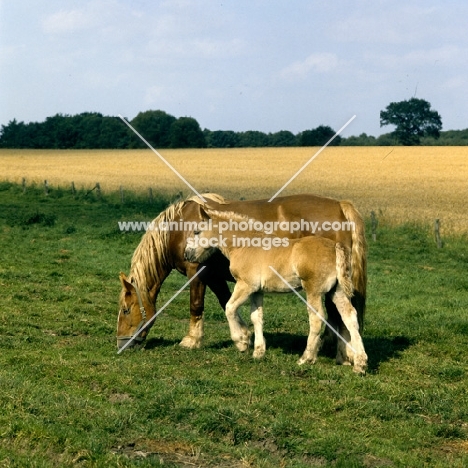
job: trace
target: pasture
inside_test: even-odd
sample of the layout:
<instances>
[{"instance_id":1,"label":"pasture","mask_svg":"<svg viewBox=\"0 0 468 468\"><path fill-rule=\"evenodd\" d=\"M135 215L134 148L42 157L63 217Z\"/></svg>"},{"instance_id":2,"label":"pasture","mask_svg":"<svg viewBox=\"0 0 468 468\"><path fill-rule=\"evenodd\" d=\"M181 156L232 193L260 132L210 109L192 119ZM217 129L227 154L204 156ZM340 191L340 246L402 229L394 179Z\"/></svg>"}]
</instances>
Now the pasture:
<instances>
[{"instance_id":1,"label":"pasture","mask_svg":"<svg viewBox=\"0 0 468 468\"><path fill-rule=\"evenodd\" d=\"M348 367L334 365L334 350L323 349L315 366L296 366L305 345L308 328L306 308L292 295L266 296L264 332L267 344L266 357L259 361L238 352L232 344L224 314L211 293L207 294L204 348L197 350L184 350L177 345L188 329L188 289L174 300L156 322L144 349L116 354L116 327L119 271L128 272L131 256L143 233L119 232L118 220L152 220L184 187L150 152L113 154L70 152L44 154L1 151L2 176L11 182L0 182L0 283L3 292L0 318L0 467L47 467L52 466L295 467L327 466L342 467L465 467L468 463L468 409L466 347L468 332L468 302L466 212L467 154L456 148L413 149L417 154L406 162L403 149L361 148L367 159L341 158L329 147L285 193L305 191L352 200L367 219L371 208L379 215L378 242L369 241L369 294L364 341L369 360L369 373L361 378ZM257 150L239 150L235 158L219 161L214 149L195 157L191 152L173 153L173 166L183 157L184 176L201 191L208 189L230 196L270 197L311 155L310 149L298 149L293 163L279 150L269 150L269 163L251 157ZM165 283L157 303L161 307L187 280L174 272ZM442 218L444 248L437 250L430 228L435 217ZM143 193L149 187L161 190L151 205ZM46 178L53 188L46 198L39 183ZM89 191L99 180L104 199L97 200L95 191ZM122 184L128 189L122 206L117 189ZM194 163L211 154L211 163L196 168ZM80 190L74 197L67 190L72 179ZM24 195L19 183L26 176L29 185ZM323 164L326 157L336 161L334 168ZM393 156L396 160L383 171L377 163L387 165Z\"/></svg>"}]
</instances>

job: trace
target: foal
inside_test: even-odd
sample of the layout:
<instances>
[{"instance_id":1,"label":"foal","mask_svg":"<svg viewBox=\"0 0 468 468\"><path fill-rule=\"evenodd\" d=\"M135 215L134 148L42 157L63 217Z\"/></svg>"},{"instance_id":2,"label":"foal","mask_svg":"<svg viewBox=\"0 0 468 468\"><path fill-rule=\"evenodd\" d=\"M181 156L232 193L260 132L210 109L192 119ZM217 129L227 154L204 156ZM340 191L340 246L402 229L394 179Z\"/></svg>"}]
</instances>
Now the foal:
<instances>
[{"instance_id":1,"label":"foal","mask_svg":"<svg viewBox=\"0 0 468 468\"><path fill-rule=\"evenodd\" d=\"M281 279L279 275L296 290L302 288L306 291L309 316L310 330L305 351L297 363L301 365L307 362L315 363L320 345L320 333L324 316L322 297L329 292L350 334L351 340L348 344L354 353L354 372L365 373L367 362L367 357L359 331L357 313L350 300L353 293L349 249L340 244L322 237L305 237L298 239L283 239L270 249L266 250L261 247L237 246L237 239L231 230L219 234L219 225L214 222L208 230L196 231L193 237L189 237L185 250L185 258L192 262L205 262L218 248L230 261L230 270L236 282L232 295L226 306L226 312L232 339L240 351L246 351L249 345L249 330L238 314L238 308L250 298L251 302L251 315L255 336L253 358L260 358L264 356L266 347L263 331L263 292L292 292L289 286ZM249 221L248 217L234 213L221 212L204 208L206 213L211 219L219 220L225 219ZM265 237L264 233L253 233L261 236Z\"/></svg>"}]
</instances>

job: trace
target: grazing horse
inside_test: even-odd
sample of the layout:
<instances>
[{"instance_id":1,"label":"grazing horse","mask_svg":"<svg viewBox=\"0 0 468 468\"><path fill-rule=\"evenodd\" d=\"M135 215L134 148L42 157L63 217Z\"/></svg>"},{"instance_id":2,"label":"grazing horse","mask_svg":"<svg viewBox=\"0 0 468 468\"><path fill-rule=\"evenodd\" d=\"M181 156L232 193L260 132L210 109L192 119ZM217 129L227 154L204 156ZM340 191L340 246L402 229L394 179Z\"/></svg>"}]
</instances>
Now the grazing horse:
<instances>
[{"instance_id":1,"label":"grazing horse","mask_svg":"<svg viewBox=\"0 0 468 468\"><path fill-rule=\"evenodd\" d=\"M220 221L248 222L250 218L233 213L206 209L206 213L213 221L204 231L196 231L193 237L188 238L185 255L188 261L201 263L206 262L216 250L220 250L230 261L230 270L236 282L232 295L226 306L225 310L231 333L231 337L239 350L244 351L248 348L250 339L249 330L238 314L238 308L250 298L251 302L251 315L255 336L253 358L260 358L264 356L266 347L263 331L263 292L288 292L302 287L306 292L309 311L310 330L306 348L298 363L315 363L320 343L320 333L324 316L322 298L325 294L329 294L350 334L351 339L349 346L353 352L354 372L364 373L367 365L367 357L359 331L357 313L350 300L353 294L351 275L350 249L329 239L312 236L296 239L278 238L268 238L261 232L251 233L245 237L244 233L241 241L237 236L239 231L224 230L221 234Z\"/></svg>"},{"instance_id":2,"label":"grazing horse","mask_svg":"<svg viewBox=\"0 0 468 468\"><path fill-rule=\"evenodd\" d=\"M153 220L154 229L147 229L133 255L129 276L120 273L122 289L120 294L117 333L117 345L120 350L131 337L138 333L136 341L143 342L146 338L150 327L138 332L155 313L155 305L161 286L171 271L175 269L190 279L199 271L199 264L185 261L184 253L187 237L194 229L157 229L162 225L173 223L177 226L182 222L200 221L204 218L202 202L197 196L175 203ZM308 194L277 197L271 203L266 200L230 201L216 194L204 194L211 207L219 211L234 211L265 222L300 222L304 220L316 223L317 229L313 232L301 225L299 231L282 233L289 238L299 238L312 235L328 238L351 249L352 278L354 290L353 303L358 313L358 318L361 328L364 320L367 278L366 267L366 244L363 219L351 203ZM229 262L218 250L206 263L206 267L190 284L190 322L188 334L182 339L180 345L191 349L200 347L203 339L203 326L204 296L207 285L214 293L223 309L231 296L227 281L234 281L229 269ZM325 301L329 321L344 335L348 332L333 302L327 294ZM338 341L337 363L349 363L352 357L347 354L347 347ZM330 225L335 222L352 224L354 229L348 230L319 229L326 224Z\"/></svg>"}]
</instances>

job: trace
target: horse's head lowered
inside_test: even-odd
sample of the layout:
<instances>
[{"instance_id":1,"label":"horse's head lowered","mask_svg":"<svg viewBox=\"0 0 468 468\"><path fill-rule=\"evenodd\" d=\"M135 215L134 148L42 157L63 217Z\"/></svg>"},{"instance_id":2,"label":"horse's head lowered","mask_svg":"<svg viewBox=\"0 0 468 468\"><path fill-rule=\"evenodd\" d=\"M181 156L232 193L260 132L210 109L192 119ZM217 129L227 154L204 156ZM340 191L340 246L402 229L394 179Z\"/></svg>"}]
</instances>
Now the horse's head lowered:
<instances>
[{"instance_id":1,"label":"horse's head lowered","mask_svg":"<svg viewBox=\"0 0 468 468\"><path fill-rule=\"evenodd\" d=\"M122 273L120 273L120 280L122 285L122 289L120 297L120 306L117 324L117 345L120 350L135 334L137 335L129 346L130 347L144 342L148 333L150 327L144 328L147 322L155 313L155 305L152 299L153 291L140 290L137 284L131 281Z\"/></svg>"}]
</instances>

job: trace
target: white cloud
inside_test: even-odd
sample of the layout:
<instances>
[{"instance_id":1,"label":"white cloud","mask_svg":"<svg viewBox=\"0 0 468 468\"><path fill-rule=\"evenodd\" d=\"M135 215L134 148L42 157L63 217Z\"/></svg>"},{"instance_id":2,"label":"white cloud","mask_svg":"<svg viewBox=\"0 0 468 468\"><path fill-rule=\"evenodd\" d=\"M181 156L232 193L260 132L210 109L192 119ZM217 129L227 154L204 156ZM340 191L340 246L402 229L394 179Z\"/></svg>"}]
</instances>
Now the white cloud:
<instances>
[{"instance_id":1,"label":"white cloud","mask_svg":"<svg viewBox=\"0 0 468 468\"><path fill-rule=\"evenodd\" d=\"M193 50L203 57L230 57L238 55L242 53L245 49L245 45L242 40L235 39L228 41L222 41L210 39L198 39L193 44Z\"/></svg>"},{"instance_id":2,"label":"white cloud","mask_svg":"<svg viewBox=\"0 0 468 468\"><path fill-rule=\"evenodd\" d=\"M362 43L368 45L376 44L399 45L405 45L425 40L430 35L435 35L440 28L441 8L429 7L421 7L405 4L389 8L382 8L377 2L365 12L362 10L333 23L330 28L330 34L333 39L349 43Z\"/></svg>"},{"instance_id":3,"label":"white cloud","mask_svg":"<svg viewBox=\"0 0 468 468\"><path fill-rule=\"evenodd\" d=\"M338 59L335 54L327 53L316 53L309 55L304 61L297 61L284 68L280 73L281 77L288 80L301 80L306 78L309 74L314 72L319 73L325 73L335 69L338 65Z\"/></svg>"},{"instance_id":4,"label":"white cloud","mask_svg":"<svg viewBox=\"0 0 468 468\"><path fill-rule=\"evenodd\" d=\"M464 55L458 46L449 45L441 47L424 49L415 49L400 55L396 54L384 54L373 58L383 66L390 69L397 69L417 66L436 65L456 65L460 57Z\"/></svg>"},{"instance_id":5,"label":"white cloud","mask_svg":"<svg viewBox=\"0 0 468 468\"><path fill-rule=\"evenodd\" d=\"M155 85L147 88L146 91L144 98L144 103L147 105L151 106L160 103L167 93L167 90L162 86Z\"/></svg>"},{"instance_id":6,"label":"white cloud","mask_svg":"<svg viewBox=\"0 0 468 468\"><path fill-rule=\"evenodd\" d=\"M41 23L42 29L46 34L57 35L65 34L100 28L106 28L110 23L114 32L119 32L115 28L117 26L121 28L127 27L130 22L138 17L138 11L129 9L125 4L116 0L90 0L78 8L70 9L62 9L44 17Z\"/></svg>"},{"instance_id":7,"label":"white cloud","mask_svg":"<svg viewBox=\"0 0 468 468\"><path fill-rule=\"evenodd\" d=\"M0 64L6 63L10 61L14 61L17 57L24 54L26 50L26 45L4 45L0 44Z\"/></svg>"},{"instance_id":8,"label":"white cloud","mask_svg":"<svg viewBox=\"0 0 468 468\"><path fill-rule=\"evenodd\" d=\"M171 38L158 38L149 42L146 51L151 58L164 57L168 57L176 59L184 58L199 59L224 59L235 56L241 55L246 48L243 41L236 39L226 41L200 37L191 39L180 37L175 37Z\"/></svg>"},{"instance_id":9,"label":"white cloud","mask_svg":"<svg viewBox=\"0 0 468 468\"><path fill-rule=\"evenodd\" d=\"M467 81L465 77L463 76L456 76L451 78L450 78L441 83L441 88L448 90L463 90L463 92L466 88Z\"/></svg>"},{"instance_id":10,"label":"white cloud","mask_svg":"<svg viewBox=\"0 0 468 468\"><path fill-rule=\"evenodd\" d=\"M457 62L462 55L459 47L451 45L441 47L415 50L404 55L403 59L410 64L421 65L430 65L439 63L446 65L456 60Z\"/></svg>"},{"instance_id":11,"label":"white cloud","mask_svg":"<svg viewBox=\"0 0 468 468\"><path fill-rule=\"evenodd\" d=\"M83 10L79 10L78 9L66 11L62 10L49 16L43 20L42 25L44 32L50 34L59 34L68 33L91 28L96 25L96 18L94 18L87 12Z\"/></svg>"}]
</instances>

